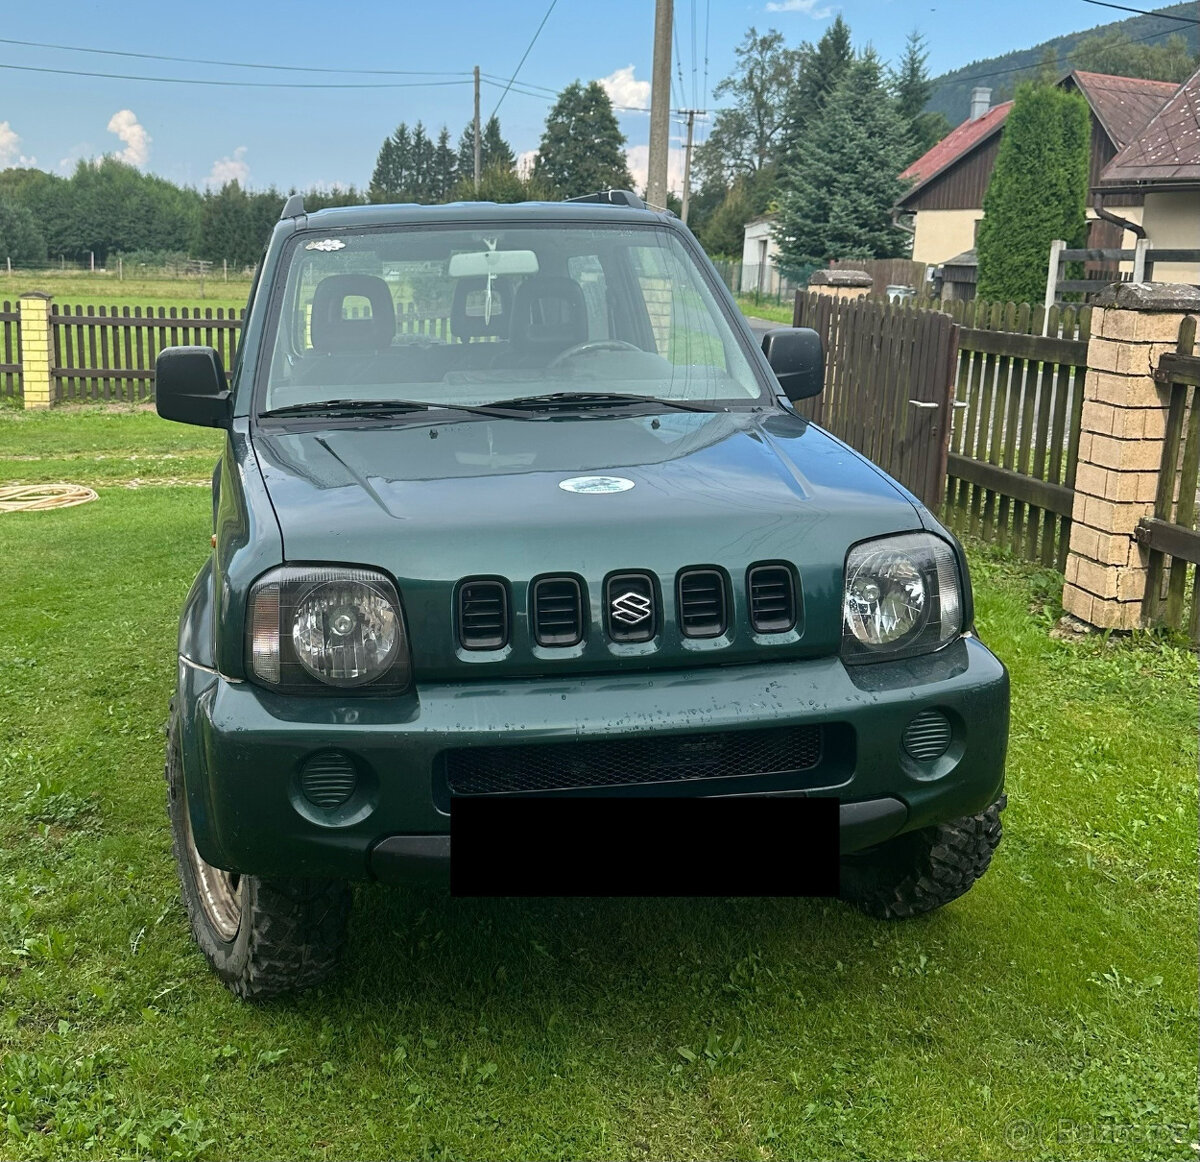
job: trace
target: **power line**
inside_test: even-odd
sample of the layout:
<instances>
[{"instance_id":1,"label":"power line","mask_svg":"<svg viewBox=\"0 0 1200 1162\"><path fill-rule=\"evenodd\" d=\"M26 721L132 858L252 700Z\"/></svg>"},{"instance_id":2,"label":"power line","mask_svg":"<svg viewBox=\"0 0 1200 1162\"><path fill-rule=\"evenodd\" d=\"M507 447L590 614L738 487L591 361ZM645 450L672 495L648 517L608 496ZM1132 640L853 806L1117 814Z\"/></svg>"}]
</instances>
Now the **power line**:
<instances>
[{"instance_id":1,"label":"power line","mask_svg":"<svg viewBox=\"0 0 1200 1162\"><path fill-rule=\"evenodd\" d=\"M709 54L710 10L711 0L706 0L705 7L704 48L703 94L706 105L710 95L708 89Z\"/></svg>"},{"instance_id":2,"label":"power line","mask_svg":"<svg viewBox=\"0 0 1200 1162\"><path fill-rule=\"evenodd\" d=\"M494 117L521 69L538 38L558 0L552 0L531 40L506 86L490 116Z\"/></svg>"},{"instance_id":3,"label":"power line","mask_svg":"<svg viewBox=\"0 0 1200 1162\"><path fill-rule=\"evenodd\" d=\"M1187 24L1195 24L1200 25L1200 19L1156 11L1144 10L1110 2L1106 0L1084 0L1085 3L1147 16L1151 16Z\"/></svg>"},{"instance_id":4,"label":"power line","mask_svg":"<svg viewBox=\"0 0 1200 1162\"><path fill-rule=\"evenodd\" d=\"M547 104L558 98L558 91L542 86L531 86L521 82L508 86L514 94L532 98ZM651 110L647 107L624 105L614 103L611 108L620 111L647 113ZM481 74L483 82L497 88L504 86L506 82L496 80L489 76ZM541 91L532 91L534 88Z\"/></svg>"},{"instance_id":5,"label":"power line","mask_svg":"<svg viewBox=\"0 0 1200 1162\"><path fill-rule=\"evenodd\" d=\"M470 72L460 72L447 70L439 71L388 70L355 68L340 68L270 64L257 64L201 58L195 58L67 45L5 38L0 38L0 44L114 56L179 63L214 65L223 67L272 70L276 71L411 76L470 76Z\"/></svg>"},{"instance_id":6,"label":"power line","mask_svg":"<svg viewBox=\"0 0 1200 1162\"><path fill-rule=\"evenodd\" d=\"M681 107L685 104L685 85L682 67L682 58L679 45L677 24L674 19L674 13L672 10L672 33L678 82L678 89L676 93L677 105ZM673 77L672 83L673 91L675 82Z\"/></svg>"},{"instance_id":7,"label":"power line","mask_svg":"<svg viewBox=\"0 0 1200 1162\"><path fill-rule=\"evenodd\" d=\"M697 92L698 66L696 28L696 0L690 0L690 10L692 69L692 106L696 107L698 103Z\"/></svg>"},{"instance_id":8,"label":"power line","mask_svg":"<svg viewBox=\"0 0 1200 1162\"><path fill-rule=\"evenodd\" d=\"M0 69L49 74L185 85L197 85L215 87L245 87L275 89L359 90L368 89L392 89L422 87L436 87L471 84L471 79L410 82L331 83L267 82L148 76L132 74L118 74L90 71L0 63Z\"/></svg>"}]
</instances>

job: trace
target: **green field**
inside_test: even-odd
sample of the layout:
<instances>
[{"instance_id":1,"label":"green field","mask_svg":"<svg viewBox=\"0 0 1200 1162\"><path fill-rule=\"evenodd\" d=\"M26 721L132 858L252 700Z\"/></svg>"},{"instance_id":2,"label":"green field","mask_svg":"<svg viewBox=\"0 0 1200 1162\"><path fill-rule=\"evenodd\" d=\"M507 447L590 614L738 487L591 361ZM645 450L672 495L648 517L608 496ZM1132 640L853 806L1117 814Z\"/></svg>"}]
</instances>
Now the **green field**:
<instances>
[{"instance_id":1,"label":"green field","mask_svg":"<svg viewBox=\"0 0 1200 1162\"><path fill-rule=\"evenodd\" d=\"M1197 668L1195 655L1161 638L1051 637L1061 579L972 545L980 631L1012 670L1014 711L1005 840L989 873L966 898L927 918L891 926L822 900L453 900L437 892L359 887L345 970L319 993L253 1008L220 988L189 940L169 851L161 763L178 609L209 540L207 478L221 435L167 424L146 411L0 413L0 481L64 479L97 487L98 502L54 512L0 516L0 1159L155 1158L611 1158L1180 1159L1197 1157Z\"/></svg>"},{"instance_id":2,"label":"green field","mask_svg":"<svg viewBox=\"0 0 1200 1162\"><path fill-rule=\"evenodd\" d=\"M197 306L240 310L245 307L251 280L240 276L223 281L219 269L215 277L199 278L134 277L118 278L116 271L90 273L77 271L49 271L15 271L8 275L0 270L0 301L15 301L23 294L33 291L51 293L56 303L87 306L152 307Z\"/></svg>"}]
</instances>

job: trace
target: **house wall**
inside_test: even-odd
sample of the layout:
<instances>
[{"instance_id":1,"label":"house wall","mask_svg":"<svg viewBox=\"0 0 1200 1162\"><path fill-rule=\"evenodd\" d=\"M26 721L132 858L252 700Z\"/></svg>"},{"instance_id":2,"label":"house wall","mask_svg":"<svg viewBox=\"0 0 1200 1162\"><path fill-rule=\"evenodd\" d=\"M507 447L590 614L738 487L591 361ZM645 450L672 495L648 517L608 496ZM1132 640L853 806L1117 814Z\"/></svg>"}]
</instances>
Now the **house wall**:
<instances>
[{"instance_id":1,"label":"house wall","mask_svg":"<svg viewBox=\"0 0 1200 1162\"><path fill-rule=\"evenodd\" d=\"M914 218L914 235L912 257L914 261L932 264L939 264L965 251L973 248L975 244L975 223L983 218L982 209L965 209L921 210Z\"/></svg>"},{"instance_id":2,"label":"house wall","mask_svg":"<svg viewBox=\"0 0 1200 1162\"><path fill-rule=\"evenodd\" d=\"M1148 192L1145 197L1143 222L1151 248L1200 248L1200 189L1184 192ZM1154 281L1200 284L1200 262L1185 263L1155 263L1153 270Z\"/></svg>"},{"instance_id":3,"label":"house wall","mask_svg":"<svg viewBox=\"0 0 1200 1162\"><path fill-rule=\"evenodd\" d=\"M778 246L773 234L774 222L751 222L745 227L740 288L743 293L751 293L757 290L769 294L777 294L780 284L780 275L775 265L775 259L778 253ZM764 252L766 263L763 267Z\"/></svg>"}]
</instances>

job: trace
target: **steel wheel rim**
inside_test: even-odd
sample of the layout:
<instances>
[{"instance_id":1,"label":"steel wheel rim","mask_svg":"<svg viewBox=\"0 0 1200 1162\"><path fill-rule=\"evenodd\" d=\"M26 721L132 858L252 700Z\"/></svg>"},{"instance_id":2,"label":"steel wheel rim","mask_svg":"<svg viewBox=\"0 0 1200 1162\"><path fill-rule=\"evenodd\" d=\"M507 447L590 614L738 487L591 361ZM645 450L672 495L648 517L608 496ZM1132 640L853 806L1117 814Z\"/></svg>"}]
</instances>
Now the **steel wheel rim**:
<instances>
[{"instance_id":1,"label":"steel wheel rim","mask_svg":"<svg viewBox=\"0 0 1200 1162\"><path fill-rule=\"evenodd\" d=\"M225 942L230 942L237 936L242 915L241 888L241 876L215 867L203 859L198 850L194 839L188 807L185 802L182 806L184 817L189 858L201 906L210 924Z\"/></svg>"}]
</instances>

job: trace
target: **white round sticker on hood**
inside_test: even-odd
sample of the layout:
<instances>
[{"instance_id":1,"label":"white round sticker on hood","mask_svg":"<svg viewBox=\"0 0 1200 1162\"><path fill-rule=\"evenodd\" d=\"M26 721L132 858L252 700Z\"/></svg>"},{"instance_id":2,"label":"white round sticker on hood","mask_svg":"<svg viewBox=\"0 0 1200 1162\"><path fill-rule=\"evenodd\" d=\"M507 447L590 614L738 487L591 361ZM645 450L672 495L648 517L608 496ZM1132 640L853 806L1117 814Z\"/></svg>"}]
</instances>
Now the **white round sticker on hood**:
<instances>
[{"instance_id":1,"label":"white round sticker on hood","mask_svg":"<svg viewBox=\"0 0 1200 1162\"><path fill-rule=\"evenodd\" d=\"M593 494L602 493L618 493L627 491L635 487L634 482L629 479L611 476L581 476L560 481L558 487L568 492Z\"/></svg>"}]
</instances>

